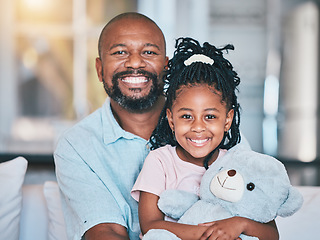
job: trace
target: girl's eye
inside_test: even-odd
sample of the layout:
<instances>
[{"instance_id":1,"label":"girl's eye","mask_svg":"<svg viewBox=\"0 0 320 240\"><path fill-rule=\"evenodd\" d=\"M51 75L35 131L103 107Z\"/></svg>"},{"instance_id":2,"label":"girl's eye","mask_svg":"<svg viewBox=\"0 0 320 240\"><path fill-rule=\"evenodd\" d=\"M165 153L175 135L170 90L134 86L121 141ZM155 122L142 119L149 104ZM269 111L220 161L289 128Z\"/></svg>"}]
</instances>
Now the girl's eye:
<instances>
[{"instance_id":1,"label":"girl's eye","mask_svg":"<svg viewBox=\"0 0 320 240\"><path fill-rule=\"evenodd\" d=\"M192 118L191 115L188 115L184 114L184 116L183 114L181 118L186 119L191 119Z\"/></svg>"},{"instance_id":2,"label":"girl's eye","mask_svg":"<svg viewBox=\"0 0 320 240\"><path fill-rule=\"evenodd\" d=\"M216 118L214 115L208 115L207 114L206 119L210 119L208 120Z\"/></svg>"}]
</instances>

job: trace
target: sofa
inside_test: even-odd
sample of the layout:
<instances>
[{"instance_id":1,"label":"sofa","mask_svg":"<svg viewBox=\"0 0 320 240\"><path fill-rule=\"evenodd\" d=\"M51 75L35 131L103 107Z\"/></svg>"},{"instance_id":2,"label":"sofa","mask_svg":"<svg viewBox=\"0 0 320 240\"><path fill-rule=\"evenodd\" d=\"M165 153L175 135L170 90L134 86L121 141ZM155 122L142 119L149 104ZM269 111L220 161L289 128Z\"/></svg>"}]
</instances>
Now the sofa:
<instances>
[{"instance_id":1,"label":"sofa","mask_svg":"<svg viewBox=\"0 0 320 240\"><path fill-rule=\"evenodd\" d=\"M44 184L24 184L25 176L28 164L27 160L21 156L12 160L6 162L0 163L0 240L67 240L65 224L61 208L59 187L55 181L45 181Z\"/></svg>"},{"instance_id":2,"label":"sofa","mask_svg":"<svg viewBox=\"0 0 320 240\"><path fill-rule=\"evenodd\" d=\"M27 166L27 160L22 157L17 158L0 164L0 240L67 240L65 225L61 209L59 188L55 181L47 181L42 184L23 184ZM289 240L302 239L306 240L313 239L318 239L320 235L320 187L316 186L296 186L304 197L304 203L301 209L297 213L292 216L285 218L278 217L276 220L280 235L280 240Z\"/></svg>"}]
</instances>

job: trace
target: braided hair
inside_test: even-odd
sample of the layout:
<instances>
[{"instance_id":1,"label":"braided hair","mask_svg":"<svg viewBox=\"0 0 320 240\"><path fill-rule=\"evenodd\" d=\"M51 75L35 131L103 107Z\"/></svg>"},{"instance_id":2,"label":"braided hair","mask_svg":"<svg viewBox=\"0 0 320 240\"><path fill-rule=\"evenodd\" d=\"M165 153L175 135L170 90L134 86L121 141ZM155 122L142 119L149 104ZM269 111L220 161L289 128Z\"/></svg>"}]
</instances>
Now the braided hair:
<instances>
[{"instance_id":1,"label":"braided hair","mask_svg":"<svg viewBox=\"0 0 320 240\"><path fill-rule=\"evenodd\" d=\"M177 91L183 86L191 86L199 84L207 84L214 87L217 91L221 92L222 100L225 103L228 110L234 109L234 114L231 126L229 131L225 133L224 137L220 145L209 154L204 161L204 165L207 169L207 164L215 150L219 148L224 149L228 149L240 142L240 133L239 129L240 119L240 106L237 100L236 91L239 84L240 80L231 63L223 57L223 51L234 50L233 45L227 45L222 48L218 48L206 42L201 46L198 41L191 38L179 38L176 42L174 55L168 64L168 70L164 78L165 86L164 93L166 97L166 103L160 115L159 121L157 126L150 137L151 149L155 149L168 144L174 147L178 145L170 127L166 115L166 109L171 109L174 102L177 96ZM200 54L213 60L214 64L209 64L199 61L195 61L190 64L186 64L185 61L195 54Z\"/></svg>"}]
</instances>

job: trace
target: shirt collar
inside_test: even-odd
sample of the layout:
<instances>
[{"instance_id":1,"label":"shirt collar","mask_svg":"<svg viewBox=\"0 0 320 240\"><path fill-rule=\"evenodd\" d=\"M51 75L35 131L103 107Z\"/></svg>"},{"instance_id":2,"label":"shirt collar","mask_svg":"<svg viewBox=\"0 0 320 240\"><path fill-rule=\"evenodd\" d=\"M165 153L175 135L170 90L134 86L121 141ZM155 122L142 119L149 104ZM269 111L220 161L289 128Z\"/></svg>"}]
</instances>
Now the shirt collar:
<instances>
[{"instance_id":1,"label":"shirt collar","mask_svg":"<svg viewBox=\"0 0 320 240\"><path fill-rule=\"evenodd\" d=\"M121 127L116 120L112 112L110 102L110 98L108 97L103 105L102 110L102 118L103 136L104 142L105 144L109 144L115 142L119 139L121 138L132 139L137 138L142 139L142 138L124 130Z\"/></svg>"}]
</instances>

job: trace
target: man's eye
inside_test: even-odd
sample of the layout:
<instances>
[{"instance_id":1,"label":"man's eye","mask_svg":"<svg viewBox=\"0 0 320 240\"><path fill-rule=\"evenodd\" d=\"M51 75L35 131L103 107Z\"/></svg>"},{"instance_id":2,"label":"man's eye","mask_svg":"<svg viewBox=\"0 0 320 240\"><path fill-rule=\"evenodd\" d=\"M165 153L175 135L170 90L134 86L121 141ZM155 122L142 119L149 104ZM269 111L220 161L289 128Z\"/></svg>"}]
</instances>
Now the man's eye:
<instances>
[{"instance_id":1,"label":"man's eye","mask_svg":"<svg viewBox=\"0 0 320 240\"><path fill-rule=\"evenodd\" d=\"M123 55L127 53L124 51L118 50L120 51L117 51L111 54L114 55Z\"/></svg>"},{"instance_id":2,"label":"man's eye","mask_svg":"<svg viewBox=\"0 0 320 240\"><path fill-rule=\"evenodd\" d=\"M144 50L144 54L149 55L158 55L156 52L149 50L145 51Z\"/></svg>"}]
</instances>

